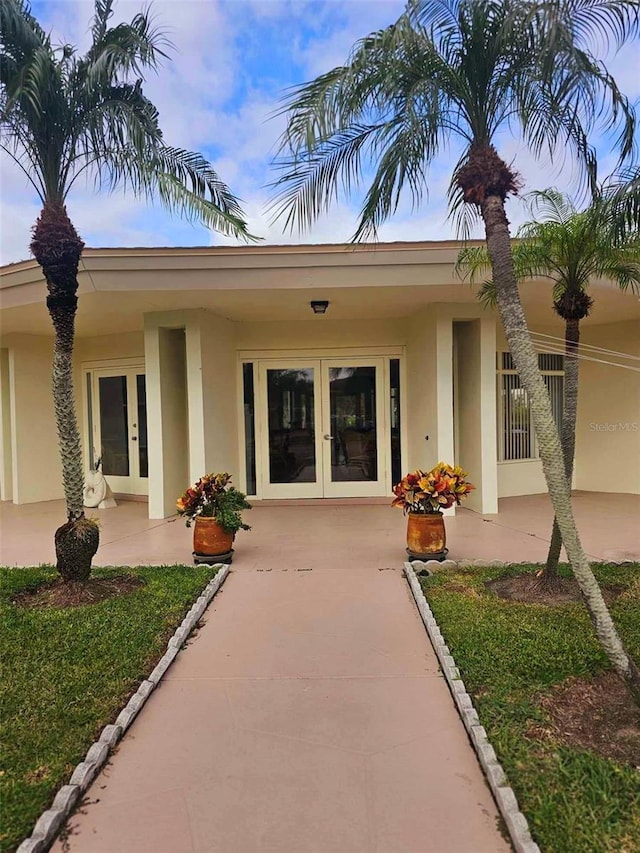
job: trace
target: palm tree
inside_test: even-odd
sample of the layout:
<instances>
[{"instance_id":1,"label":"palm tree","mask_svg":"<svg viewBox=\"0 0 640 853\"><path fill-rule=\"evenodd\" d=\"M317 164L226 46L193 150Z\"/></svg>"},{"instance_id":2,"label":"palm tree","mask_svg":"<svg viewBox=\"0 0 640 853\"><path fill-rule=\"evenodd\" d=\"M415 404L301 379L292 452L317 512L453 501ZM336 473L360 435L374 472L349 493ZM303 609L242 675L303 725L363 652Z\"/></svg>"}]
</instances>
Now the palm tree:
<instances>
[{"instance_id":1,"label":"palm tree","mask_svg":"<svg viewBox=\"0 0 640 853\"><path fill-rule=\"evenodd\" d=\"M588 294L589 281L595 277L604 277L616 283L621 290L637 292L640 285L640 235L637 219L634 230L625 227L624 216L620 209L622 199L629 205L634 195L628 188L621 194L621 185L610 182L607 186L600 188L588 207L579 212L571 199L552 189L530 194L530 209L533 216L542 217L524 224L518 231L519 243L512 249L516 276L519 281L536 277L550 279L553 283L553 309L564 322L565 375L561 438L567 481L571 483L573 472L579 379L579 360L580 322L590 314L594 302ZM545 566L539 573L534 586L551 593L563 585L557 573L562 541L557 519L554 519L550 545ZM489 255L484 247L466 247L459 254L457 268L473 281L490 269ZM484 281L480 290L480 298L485 304L496 305L496 290L493 281Z\"/></svg>"},{"instance_id":2,"label":"palm tree","mask_svg":"<svg viewBox=\"0 0 640 853\"><path fill-rule=\"evenodd\" d=\"M99 542L97 525L84 517L82 456L73 395L72 370L78 265L84 245L66 211L65 201L78 177L88 175L110 188L118 185L150 199L156 197L166 206L223 232L248 238L245 222L237 200L202 156L165 144L155 106L143 95L143 72L157 67L169 44L145 12L137 14L131 22L109 27L113 0L96 0L91 32L92 44L82 57L71 44L56 48L31 13L27 0L0 0L0 144L26 176L43 205L33 231L31 251L43 270L48 290L47 305L54 327L53 396L63 474L67 521L55 533L57 568L65 580L86 580Z\"/></svg>"},{"instance_id":3,"label":"palm tree","mask_svg":"<svg viewBox=\"0 0 640 853\"><path fill-rule=\"evenodd\" d=\"M514 361L529 398L546 481L567 553L599 638L615 670L626 680L640 703L640 672L622 645L577 534L559 438L520 300L512 257L505 199L519 188L518 176L497 152L498 132L517 127L533 152L568 150L592 185L596 176L596 157L588 139L598 120L617 133L616 146L622 162L628 159L634 148L635 115L631 106L592 50L604 41L622 42L639 29L637 0L411 0L397 22L364 38L355 45L346 63L291 91L283 107L288 119L278 158L280 173L275 185L274 214L290 227L310 225L341 192L348 194L366 179L368 185L353 240L376 234L378 226L395 211L404 188L419 205L427 188L426 168L454 137L464 148L451 182L450 197L454 212L475 211L483 219L499 311Z\"/></svg>"}]
</instances>

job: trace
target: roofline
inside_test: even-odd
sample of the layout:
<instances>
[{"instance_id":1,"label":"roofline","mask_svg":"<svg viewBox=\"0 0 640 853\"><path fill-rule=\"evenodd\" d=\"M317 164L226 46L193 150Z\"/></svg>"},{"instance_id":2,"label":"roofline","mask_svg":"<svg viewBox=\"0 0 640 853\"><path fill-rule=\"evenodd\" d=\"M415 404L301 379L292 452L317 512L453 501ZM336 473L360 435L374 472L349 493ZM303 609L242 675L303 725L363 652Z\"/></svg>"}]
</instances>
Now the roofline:
<instances>
[{"instance_id":1,"label":"roofline","mask_svg":"<svg viewBox=\"0 0 640 853\"><path fill-rule=\"evenodd\" d=\"M143 257L210 257L238 256L326 254L341 252L350 253L434 250L445 250L458 249L465 245L482 245L484 240L444 240L440 241L408 241L361 243L276 244L263 245L185 246L161 247L84 247L81 259ZM35 259L27 259L0 266L0 276L40 267Z\"/></svg>"}]
</instances>

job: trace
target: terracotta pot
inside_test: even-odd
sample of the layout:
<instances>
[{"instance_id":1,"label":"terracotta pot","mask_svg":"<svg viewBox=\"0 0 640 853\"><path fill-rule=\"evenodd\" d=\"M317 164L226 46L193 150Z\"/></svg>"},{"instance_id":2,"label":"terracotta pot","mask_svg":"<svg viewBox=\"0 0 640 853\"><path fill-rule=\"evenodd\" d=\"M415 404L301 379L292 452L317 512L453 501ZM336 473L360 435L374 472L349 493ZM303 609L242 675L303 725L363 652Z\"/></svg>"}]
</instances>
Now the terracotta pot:
<instances>
[{"instance_id":1,"label":"terracotta pot","mask_svg":"<svg viewBox=\"0 0 640 853\"><path fill-rule=\"evenodd\" d=\"M226 532L214 517L197 517L194 523L193 546L194 553L199 555L214 556L228 553L232 549L234 536L233 532Z\"/></svg>"},{"instance_id":2,"label":"terracotta pot","mask_svg":"<svg viewBox=\"0 0 640 853\"><path fill-rule=\"evenodd\" d=\"M421 557L440 556L445 553L446 536L443 516L440 512L425 514L411 513L407 514L407 550L410 555Z\"/></svg>"}]
</instances>

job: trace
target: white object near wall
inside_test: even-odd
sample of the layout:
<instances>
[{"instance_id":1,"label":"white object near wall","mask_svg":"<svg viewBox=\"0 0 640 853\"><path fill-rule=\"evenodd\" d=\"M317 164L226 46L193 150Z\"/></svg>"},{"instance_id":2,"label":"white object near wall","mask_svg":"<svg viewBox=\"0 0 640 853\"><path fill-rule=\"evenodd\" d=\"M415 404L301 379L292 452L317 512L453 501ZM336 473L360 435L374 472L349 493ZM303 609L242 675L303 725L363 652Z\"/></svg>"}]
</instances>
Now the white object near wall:
<instances>
[{"instance_id":1,"label":"white object near wall","mask_svg":"<svg viewBox=\"0 0 640 853\"><path fill-rule=\"evenodd\" d=\"M84 507L103 509L116 507L117 504L111 490L100 468L89 472L86 478L83 495L84 495Z\"/></svg>"}]
</instances>

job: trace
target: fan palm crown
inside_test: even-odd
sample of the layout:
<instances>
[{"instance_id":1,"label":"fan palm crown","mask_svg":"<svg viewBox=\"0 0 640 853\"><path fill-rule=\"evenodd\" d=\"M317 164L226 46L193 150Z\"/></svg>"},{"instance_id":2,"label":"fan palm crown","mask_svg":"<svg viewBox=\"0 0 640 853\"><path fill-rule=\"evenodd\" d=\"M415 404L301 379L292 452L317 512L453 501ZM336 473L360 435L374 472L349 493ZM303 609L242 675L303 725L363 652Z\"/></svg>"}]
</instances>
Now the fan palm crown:
<instances>
[{"instance_id":1,"label":"fan palm crown","mask_svg":"<svg viewBox=\"0 0 640 853\"><path fill-rule=\"evenodd\" d=\"M503 199L518 189L518 176L499 158L494 147L501 131L518 131L535 154L557 154L561 147L590 181L595 181L596 155L588 136L597 123L614 134L621 161L635 150L635 110L592 50L605 39L620 45L638 26L638 4L627 0L475 0L411 0L397 22L360 40L353 48L348 62L291 91L283 103L289 119L276 162L280 177L275 181L274 212L289 227L310 225L342 193L349 195L358 185L368 185L353 240L375 236L380 225L396 210L403 191L407 191L415 205L421 204L428 187L428 166L456 138L463 149L454 171L449 195L455 211L464 216L463 201L475 203L494 193Z\"/></svg>"},{"instance_id":2,"label":"fan palm crown","mask_svg":"<svg viewBox=\"0 0 640 853\"><path fill-rule=\"evenodd\" d=\"M63 204L77 179L86 172L109 190L119 186L151 199L157 198L167 207L224 233L245 237L249 236L239 203L205 158L199 154L165 144L157 110L143 92L143 74L156 69L167 56L169 42L147 14L137 13L131 22L108 26L113 13L113 0L96 0L91 34L92 44L84 56L73 45L54 46L24 0L2 0L0 7L0 100L1 146L23 172L43 203Z\"/></svg>"},{"instance_id":3,"label":"fan palm crown","mask_svg":"<svg viewBox=\"0 0 640 853\"><path fill-rule=\"evenodd\" d=\"M624 224L623 202L630 209L640 195L640 185L635 190L627 184L624 190L616 177L599 187L586 208L580 210L570 197L553 188L529 193L526 199L532 219L521 226L517 233L518 242L513 247L514 266L518 280L543 279L551 281L554 309L563 320L583 320L589 313L593 304L587 293L590 281L599 278L611 280L623 291L637 292L640 286L640 221L636 221L634 228ZM474 246L461 249L456 270L476 284L492 267L485 247ZM479 297L486 304L495 306L497 296L493 279L481 282Z\"/></svg>"},{"instance_id":4,"label":"fan palm crown","mask_svg":"<svg viewBox=\"0 0 640 853\"><path fill-rule=\"evenodd\" d=\"M613 665L640 701L640 672L621 643L577 533L559 437L519 297L504 200L520 188L517 174L497 151L503 131L517 131L535 154L563 152L574 161L584 182L596 186L597 156L591 140L594 130L605 131L623 164L634 154L636 121L633 107L596 54L604 42L619 46L640 28L638 0L410 0L397 22L358 41L346 63L293 90L284 102L288 121L278 154L273 210L289 227L309 225L341 195L367 185L353 240L375 235L380 225L396 211L404 189L418 206L426 193L428 167L455 139L463 150L454 168L449 191L452 210L466 221L469 210L483 219L499 312L515 365L529 399L545 477L567 553L600 640Z\"/></svg>"}]
</instances>

